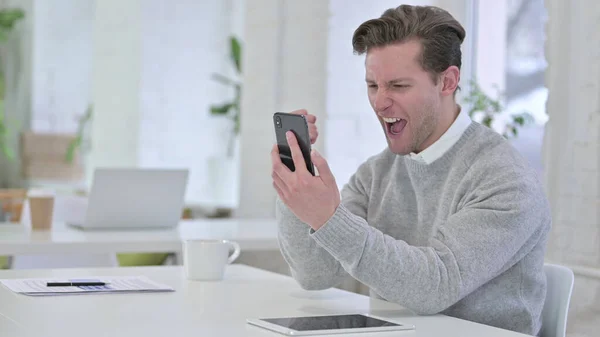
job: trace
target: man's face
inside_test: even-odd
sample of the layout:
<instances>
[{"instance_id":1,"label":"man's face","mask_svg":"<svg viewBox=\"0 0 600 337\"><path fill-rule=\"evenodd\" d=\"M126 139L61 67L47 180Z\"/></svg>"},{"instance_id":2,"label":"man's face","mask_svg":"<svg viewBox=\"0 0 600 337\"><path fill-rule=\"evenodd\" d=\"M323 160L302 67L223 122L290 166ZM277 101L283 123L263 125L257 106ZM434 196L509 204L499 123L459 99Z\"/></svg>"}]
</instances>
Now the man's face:
<instances>
[{"instance_id":1,"label":"man's face","mask_svg":"<svg viewBox=\"0 0 600 337\"><path fill-rule=\"evenodd\" d=\"M372 49L368 51L365 62L369 101L379 120L384 130L390 150L394 153L404 155L414 152L418 153L430 145L435 141L432 136L438 124L441 110L441 85L434 83L429 73L422 69L418 61L421 51L421 45L419 41L412 40L407 42Z\"/></svg>"}]
</instances>

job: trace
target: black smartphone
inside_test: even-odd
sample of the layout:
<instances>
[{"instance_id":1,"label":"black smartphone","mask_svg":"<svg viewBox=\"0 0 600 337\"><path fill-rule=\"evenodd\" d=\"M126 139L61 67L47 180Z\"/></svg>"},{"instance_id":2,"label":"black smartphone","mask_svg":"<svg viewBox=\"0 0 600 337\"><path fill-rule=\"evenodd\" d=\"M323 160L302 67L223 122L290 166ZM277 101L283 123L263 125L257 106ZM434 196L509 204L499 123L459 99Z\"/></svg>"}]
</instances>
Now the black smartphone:
<instances>
[{"instance_id":1,"label":"black smartphone","mask_svg":"<svg viewBox=\"0 0 600 337\"><path fill-rule=\"evenodd\" d=\"M295 135L304 158L307 169L313 176L315 175L314 166L311 159L311 144L307 120L306 122L305 116L301 115L280 112L276 112L273 116L276 138L280 157L282 161L291 171L295 171L295 167L288 142L286 136L286 131L292 131Z\"/></svg>"}]
</instances>

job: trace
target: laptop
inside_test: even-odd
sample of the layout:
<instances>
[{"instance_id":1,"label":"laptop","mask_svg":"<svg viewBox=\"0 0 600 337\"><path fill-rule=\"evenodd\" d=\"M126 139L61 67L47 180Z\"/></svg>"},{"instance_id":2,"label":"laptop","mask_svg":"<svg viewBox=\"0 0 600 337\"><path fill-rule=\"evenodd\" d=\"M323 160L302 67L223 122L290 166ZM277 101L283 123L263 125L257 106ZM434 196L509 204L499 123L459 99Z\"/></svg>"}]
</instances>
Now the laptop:
<instances>
[{"instance_id":1,"label":"laptop","mask_svg":"<svg viewBox=\"0 0 600 337\"><path fill-rule=\"evenodd\" d=\"M185 169L152 169L130 168L100 168L95 170L84 223L70 223L70 225L84 229L133 229L168 228L177 226L181 219L189 172Z\"/></svg>"}]
</instances>

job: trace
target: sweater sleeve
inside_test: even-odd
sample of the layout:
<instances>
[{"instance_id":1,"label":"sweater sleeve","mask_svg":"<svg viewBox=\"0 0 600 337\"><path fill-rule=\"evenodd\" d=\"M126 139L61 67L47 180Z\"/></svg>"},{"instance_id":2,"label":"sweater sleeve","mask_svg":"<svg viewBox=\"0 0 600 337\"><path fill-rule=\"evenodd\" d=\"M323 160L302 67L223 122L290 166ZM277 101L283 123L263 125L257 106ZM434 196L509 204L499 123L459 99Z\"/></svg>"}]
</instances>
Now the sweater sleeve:
<instances>
[{"instance_id":1,"label":"sweater sleeve","mask_svg":"<svg viewBox=\"0 0 600 337\"><path fill-rule=\"evenodd\" d=\"M278 197L276 203L276 214L278 226L278 238L280 249L284 258L288 264L292 275L305 290L319 290L336 286L346 278L348 274L337 260L311 237L312 229L296 217ZM366 220L367 204L367 195L364 186L360 182L365 180L367 167L364 163L351 178L349 183L345 185L342 191L342 204L352 213Z\"/></svg>"},{"instance_id":2,"label":"sweater sleeve","mask_svg":"<svg viewBox=\"0 0 600 337\"><path fill-rule=\"evenodd\" d=\"M285 260L288 264L293 278L299 283L301 287L307 290L320 290L330 288L335 286L342 282L344 278L348 275L337 260L329 253L315 242L310 235L310 227L295 216L279 198L277 198L276 205L276 215L278 226L278 239L280 250Z\"/></svg>"},{"instance_id":3,"label":"sweater sleeve","mask_svg":"<svg viewBox=\"0 0 600 337\"><path fill-rule=\"evenodd\" d=\"M330 220L312 235L316 242L338 260L346 271L385 299L398 303L420 314L430 314L439 313L518 262L533 248L543 234L550 229L549 207L539 185L526 177L510 174L498 179L487 179L477 190L474 197L458 211L447 218L430 240L430 244L425 247L412 246L403 241L384 234L363 218L354 214L346 206L341 205Z\"/></svg>"}]
</instances>

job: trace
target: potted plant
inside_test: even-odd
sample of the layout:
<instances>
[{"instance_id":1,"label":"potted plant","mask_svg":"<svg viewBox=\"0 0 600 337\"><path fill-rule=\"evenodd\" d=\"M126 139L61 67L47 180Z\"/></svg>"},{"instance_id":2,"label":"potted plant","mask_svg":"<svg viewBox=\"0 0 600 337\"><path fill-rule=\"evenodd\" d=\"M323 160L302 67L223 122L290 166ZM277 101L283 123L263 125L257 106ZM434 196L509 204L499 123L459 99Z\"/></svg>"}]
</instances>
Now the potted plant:
<instances>
[{"instance_id":1,"label":"potted plant","mask_svg":"<svg viewBox=\"0 0 600 337\"><path fill-rule=\"evenodd\" d=\"M9 160L13 160L15 155L13 150L9 146L10 131L11 129L8 125L4 108L5 92L5 87L4 68L6 65L2 61L2 67L0 67L0 149L4 156ZM0 44L4 44L8 40L9 34L19 20L23 19L25 15L23 10L16 8L18 9L4 9L0 10Z\"/></svg>"},{"instance_id":2,"label":"potted plant","mask_svg":"<svg viewBox=\"0 0 600 337\"><path fill-rule=\"evenodd\" d=\"M242 73L241 64L242 48L240 42L236 37L232 36L229 40L229 57L232 63L237 79L232 79L221 74L213 74L212 78L216 81L225 85L230 86L234 89L234 94L232 99L228 101L210 106L209 110L211 115L218 118L224 118L227 122L227 127L228 131L226 143L227 145L225 153L212 156L208 158L209 191L214 205L217 209L222 208L230 209L237 206L238 198L238 194L239 168L237 160L237 146L240 129L240 106L242 86L240 79Z\"/></svg>"},{"instance_id":3,"label":"potted plant","mask_svg":"<svg viewBox=\"0 0 600 337\"><path fill-rule=\"evenodd\" d=\"M509 116L501 116L506 111L501 102L502 96L499 91L496 99L489 96L482 90L480 86L475 80L470 80L470 89L463 101L470 106L468 113L472 119L502 134L505 138L518 137L518 129L527 126L534 120L532 115L528 112L524 112L517 114L513 114ZM494 123L500 116L504 117L504 121L500 120L500 125Z\"/></svg>"}]
</instances>

